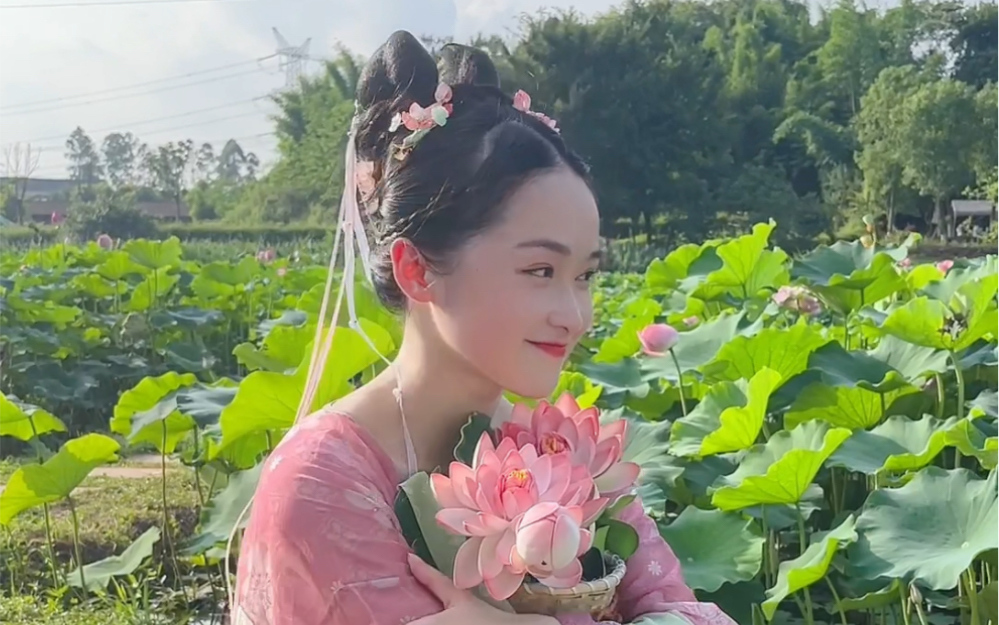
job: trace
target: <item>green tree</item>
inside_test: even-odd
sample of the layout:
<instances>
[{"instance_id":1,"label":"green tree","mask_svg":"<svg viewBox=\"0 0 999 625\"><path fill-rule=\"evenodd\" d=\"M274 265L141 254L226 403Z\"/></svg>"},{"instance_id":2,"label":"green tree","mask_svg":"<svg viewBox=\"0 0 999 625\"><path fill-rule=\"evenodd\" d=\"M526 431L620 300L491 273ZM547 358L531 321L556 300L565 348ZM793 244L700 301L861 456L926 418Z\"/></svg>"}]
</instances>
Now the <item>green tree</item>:
<instances>
[{"instance_id":1,"label":"green tree","mask_svg":"<svg viewBox=\"0 0 999 625\"><path fill-rule=\"evenodd\" d=\"M108 183L115 189L120 188L125 185L134 183L137 166L137 156L139 141L130 133L116 133L108 134L104 139L102 145L104 168Z\"/></svg>"},{"instance_id":2,"label":"green tree","mask_svg":"<svg viewBox=\"0 0 999 625\"><path fill-rule=\"evenodd\" d=\"M177 143L173 142L158 146L156 150L147 153L143 165L154 188L175 203L177 220L181 218L182 201L187 188L186 181L186 175L192 160L193 150L193 141L186 140Z\"/></svg>"},{"instance_id":3,"label":"green tree","mask_svg":"<svg viewBox=\"0 0 999 625\"><path fill-rule=\"evenodd\" d=\"M94 142L90 137L81 127L77 127L66 141L66 159L70 162L69 171L71 179L77 182L77 188L92 186L100 180L103 174L103 169L98 151Z\"/></svg>"}]
</instances>

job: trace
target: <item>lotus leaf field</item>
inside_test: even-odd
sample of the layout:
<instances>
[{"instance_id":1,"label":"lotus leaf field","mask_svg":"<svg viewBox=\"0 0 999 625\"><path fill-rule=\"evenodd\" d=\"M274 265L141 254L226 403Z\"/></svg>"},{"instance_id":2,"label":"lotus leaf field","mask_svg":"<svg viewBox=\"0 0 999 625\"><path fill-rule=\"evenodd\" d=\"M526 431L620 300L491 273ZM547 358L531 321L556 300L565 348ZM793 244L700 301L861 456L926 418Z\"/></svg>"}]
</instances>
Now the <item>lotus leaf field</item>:
<instances>
[{"instance_id":1,"label":"lotus leaf field","mask_svg":"<svg viewBox=\"0 0 999 625\"><path fill-rule=\"evenodd\" d=\"M595 287L596 326L571 357L559 387L603 408L605 418L631 420L626 457L642 464L642 498L683 565L685 578L701 598L717 602L741 624L785 623L997 625L997 308L997 261L995 256L936 265L910 262L909 244L887 248L842 241L794 258L769 243L773 222L737 238L684 245L649 265L644 275L606 274ZM179 240L131 240L117 249L62 245L1 256L2 364L0 430L6 454L20 457L0 496L0 525L4 526L3 592L66 610L127 604L170 622L220 623L225 610L224 545L256 483L262 460L292 425L324 288L325 259L266 254L202 263L187 257ZM102 557L89 559L79 536L90 523L82 503L96 495L90 472L139 452L161 455L162 478L149 478L154 514ZM327 404L378 372L382 362L359 334L344 326L338 332L316 406ZM381 352L390 354L400 341L400 323L361 285L358 306L363 328ZM682 333L668 357L643 356L637 332L654 322L671 324ZM54 535L57 524L73 528L69 539ZM179 487L166 478L179 472L186 476Z\"/></svg>"}]
</instances>

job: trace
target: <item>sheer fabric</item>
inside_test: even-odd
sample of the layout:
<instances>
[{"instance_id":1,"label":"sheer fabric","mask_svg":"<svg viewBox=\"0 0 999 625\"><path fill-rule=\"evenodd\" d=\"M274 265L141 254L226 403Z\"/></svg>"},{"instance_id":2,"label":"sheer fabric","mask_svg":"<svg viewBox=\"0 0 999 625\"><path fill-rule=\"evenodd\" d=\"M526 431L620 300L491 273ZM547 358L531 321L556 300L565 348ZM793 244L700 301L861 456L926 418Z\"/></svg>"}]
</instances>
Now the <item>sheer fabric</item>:
<instances>
[{"instance_id":1,"label":"sheer fabric","mask_svg":"<svg viewBox=\"0 0 999 625\"><path fill-rule=\"evenodd\" d=\"M289 433L265 463L240 551L233 618L233 625L399 625L443 610L441 603L410 574L406 559L409 551L393 511L400 471L367 432L347 415L330 412L305 419ZM622 519L636 526L641 539L638 552L630 559L619 595L619 608L624 624L651 612L680 616L692 625L735 625L733 621L713 604L699 603L683 581L678 560L660 536L653 520L646 516L637 500L622 512ZM558 618L562 625L594 625L594 619L587 615L566 615Z\"/></svg>"}]
</instances>

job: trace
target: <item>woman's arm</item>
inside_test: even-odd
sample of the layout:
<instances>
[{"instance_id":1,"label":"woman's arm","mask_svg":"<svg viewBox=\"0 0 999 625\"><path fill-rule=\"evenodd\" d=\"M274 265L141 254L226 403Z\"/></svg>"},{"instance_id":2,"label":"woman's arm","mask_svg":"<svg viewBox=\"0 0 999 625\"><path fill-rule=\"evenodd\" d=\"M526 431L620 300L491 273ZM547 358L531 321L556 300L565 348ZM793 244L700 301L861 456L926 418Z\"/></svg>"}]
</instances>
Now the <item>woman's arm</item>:
<instances>
[{"instance_id":1,"label":"woman's arm","mask_svg":"<svg viewBox=\"0 0 999 625\"><path fill-rule=\"evenodd\" d=\"M618 518L634 527L639 535L639 548L627 562L627 571L618 592L618 610L622 617L621 623L630 623L645 615L666 614L682 617L692 625L736 625L734 621L714 604L698 602L690 588L684 583L679 561L659 533L657 525L645 512L640 500L636 499L623 510ZM565 615L558 618L561 625L592 625L598 622L588 615ZM609 625L614 621L600 621Z\"/></svg>"}]
</instances>

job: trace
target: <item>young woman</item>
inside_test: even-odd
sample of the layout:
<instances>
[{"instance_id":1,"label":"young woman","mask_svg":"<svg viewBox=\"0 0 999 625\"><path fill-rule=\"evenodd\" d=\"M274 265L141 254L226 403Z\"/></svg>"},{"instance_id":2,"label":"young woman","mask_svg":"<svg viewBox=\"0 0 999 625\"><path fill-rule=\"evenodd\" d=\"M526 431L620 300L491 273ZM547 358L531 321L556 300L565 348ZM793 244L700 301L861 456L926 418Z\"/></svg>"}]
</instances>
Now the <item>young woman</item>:
<instances>
[{"instance_id":1,"label":"young woman","mask_svg":"<svg viewBox=\"0 0 999 625\"><path fill-rule=\"evenodd\" d=\"M586 614L552 617L506 614L482 602L412 555L399 529L393 507L398 485L414 472L448 465L460 427L474 410L503 418L502 390L532 397L548 396L556 384L565 359L592 322L589 282L599 260L599 215L583 162L565 147L552 120L531 111L524 95L512 99L500 91L496 70L483 52L457 45L445 47L439 67L412 35L397 32L379 49L364 70L358 89L357 114L347 158L357 158L358 198L376 232L370 263L373 282L381 301L405 315L404 338L395 361L374 381L295 426L265 464L241 548L234 612L234 625L571 625L594 624ZM670 622L706 625L733 623L716 606L697 602L682 580L677 560L637 501L621 514L640 531L641 547L631 559L618 598L622 623L655 612L673 616Z\"/></svg>"}]
</instances>

